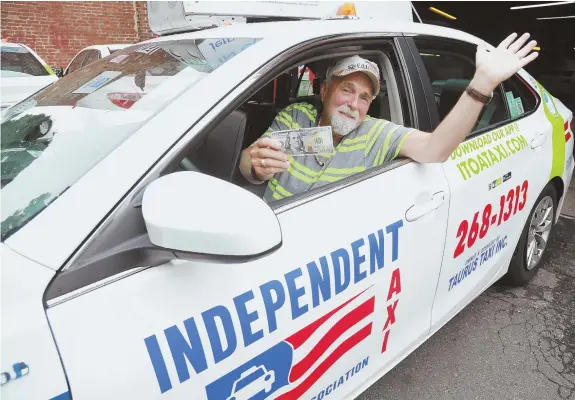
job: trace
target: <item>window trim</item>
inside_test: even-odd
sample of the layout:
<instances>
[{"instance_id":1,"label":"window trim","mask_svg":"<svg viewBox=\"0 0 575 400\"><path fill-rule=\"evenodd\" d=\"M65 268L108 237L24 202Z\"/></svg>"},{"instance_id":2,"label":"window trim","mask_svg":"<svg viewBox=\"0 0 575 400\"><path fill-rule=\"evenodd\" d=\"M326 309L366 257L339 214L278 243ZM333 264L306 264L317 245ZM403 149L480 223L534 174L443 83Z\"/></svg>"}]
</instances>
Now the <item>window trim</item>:
<instances>
[{"instance_id":1,"label":"window trim","mask_svg":"<svg viewBox=\"0 0 575 400\"><path fill-rule=\"evenodd\" d=\"M339 37L316 39L309 49L301 51L294 57L287 56L272 67L268 64L266 74L262 73L258 82L241 93L219 111L218 115L196 134L162 170L161 174L170 173L175 169L183 157L193 146L193 142L200 140L218 125L229 113L242 105L267 84L278 76L291 70L297 66L316 60L334 57L334 51L340 56L359 54L377 55L380 66L384 67L390 82L393 94L400 101L394 106L399 108L402 126L406 124L406 115L414 122L409 125L418 130L419 120L413 116L411 109L403 111L398 80L401 78L408 105L413 108L410 95L412 84L405 75L405 66L409 61L402 60L400 55L404 50L400 49L395 40L400 37L395 34L389 34L343 35ZM337 191L413 161L409 159L398 159L385 166L377 167L358 173L335 182L326 184L312 190L267 204L276 214L290 210L333 192ZM380 48L365 48L381 46L386 40L397 54L398 68L402 77L396 77L391 60L384 50ZM317 52L321 45L320 55L314 55L309 53ZM222 98L221 104L227 100ZM331 49L333 53L326 53ZM390 102L390 113L392 107Z\"/></svg>"}]
</instances>

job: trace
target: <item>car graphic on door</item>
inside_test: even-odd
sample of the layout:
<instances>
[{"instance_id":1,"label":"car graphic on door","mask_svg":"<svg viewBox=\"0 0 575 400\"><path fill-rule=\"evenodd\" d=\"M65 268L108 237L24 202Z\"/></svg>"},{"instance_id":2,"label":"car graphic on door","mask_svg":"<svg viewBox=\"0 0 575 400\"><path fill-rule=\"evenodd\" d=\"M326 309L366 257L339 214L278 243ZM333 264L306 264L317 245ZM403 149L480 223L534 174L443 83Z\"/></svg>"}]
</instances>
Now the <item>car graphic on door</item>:
<instances>
[{"instance_id":1,"label":"car graphic on door","mask_svg":"<svg viewBox=\"0 0 575 400\"><path fill-rule=\"evenodd\" d=\"M243 372L238 380L234 382L231 393L227 400L248 400L262 391L270 392L275 381L275 374L273 370L268 371L263 365L257 366L259 367L254 366Z\"/></svg>"}]
</instances>

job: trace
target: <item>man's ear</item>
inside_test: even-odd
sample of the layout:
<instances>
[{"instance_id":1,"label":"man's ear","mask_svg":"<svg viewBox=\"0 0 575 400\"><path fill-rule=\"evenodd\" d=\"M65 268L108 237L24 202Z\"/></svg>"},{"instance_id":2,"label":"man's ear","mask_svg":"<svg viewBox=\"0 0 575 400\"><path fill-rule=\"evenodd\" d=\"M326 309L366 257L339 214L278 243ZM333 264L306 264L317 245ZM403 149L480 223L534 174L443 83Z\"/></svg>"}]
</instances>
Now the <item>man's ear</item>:
<instances>
[{"instance_id":1,"label":"man's ear","mask_svg":"<svg viewBox=\"0 0 575 400\"><path fill-rule=\"evenodd\" d=\"M320 97L323 102L325 99L325 94L327 90L327 85L325 81L321 83L320 88Z\"/></svg>"}]
</instances>

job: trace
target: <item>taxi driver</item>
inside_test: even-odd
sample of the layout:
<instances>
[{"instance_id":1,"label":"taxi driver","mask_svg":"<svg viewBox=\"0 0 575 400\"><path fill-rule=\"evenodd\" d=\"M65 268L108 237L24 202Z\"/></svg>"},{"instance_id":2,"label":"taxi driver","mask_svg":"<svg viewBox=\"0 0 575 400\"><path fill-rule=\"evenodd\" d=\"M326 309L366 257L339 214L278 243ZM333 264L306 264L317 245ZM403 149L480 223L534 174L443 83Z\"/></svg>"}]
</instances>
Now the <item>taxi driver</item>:
<instances>
[{"instance_id":1,"label":"taxi driver","mask_svg":"<svg viewBox=\"0 0 575 400\"><path fill-rule=\"evenodd\" d=\"M528 41L529 33L519 37L514 33L501 42L497 48L488 51L482 42L477 49L475 74L453 108L432 133L425 132L367 116L368 109L380 89L380 75L378 65L356 55L339 60L329 68L320 89L321 109L306 103L291 104L279 113L268 130L254 143L242 152L240 162L240 172L251 183L268 183L263 199L269 202L291 196L337 180L358 172L388 163L397 157L405 157L421 163L435 163L444 162L471 131L495 88L537 57L538 53L532 51L536 45L536 41ZM334 154L291 157L281 151L281 143L269 137L270 132L331 125L334 147Z\"/></svg>"}]
</instances>

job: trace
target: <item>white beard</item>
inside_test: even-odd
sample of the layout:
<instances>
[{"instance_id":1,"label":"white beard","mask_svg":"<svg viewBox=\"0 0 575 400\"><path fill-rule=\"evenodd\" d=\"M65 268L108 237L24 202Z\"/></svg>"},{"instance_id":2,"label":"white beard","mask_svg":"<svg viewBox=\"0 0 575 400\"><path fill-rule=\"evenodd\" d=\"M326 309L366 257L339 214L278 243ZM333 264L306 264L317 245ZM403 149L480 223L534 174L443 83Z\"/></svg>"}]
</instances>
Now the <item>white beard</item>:
<instances>
[{"instance_id":1,"label":"white beard","mask_svg":"<svg viewBox=\"0 0 575 400\"><path fill-rule=\"evenodd\" d=\"M331 118L331 124L334 134L345 136L357 128L358 125L359 115L358 111L352 111L347 105L342 105L335 110L334 114ZM344 117L339 114L340 111L353 116L354 119Z\"/></svg>"}]
</instances>

